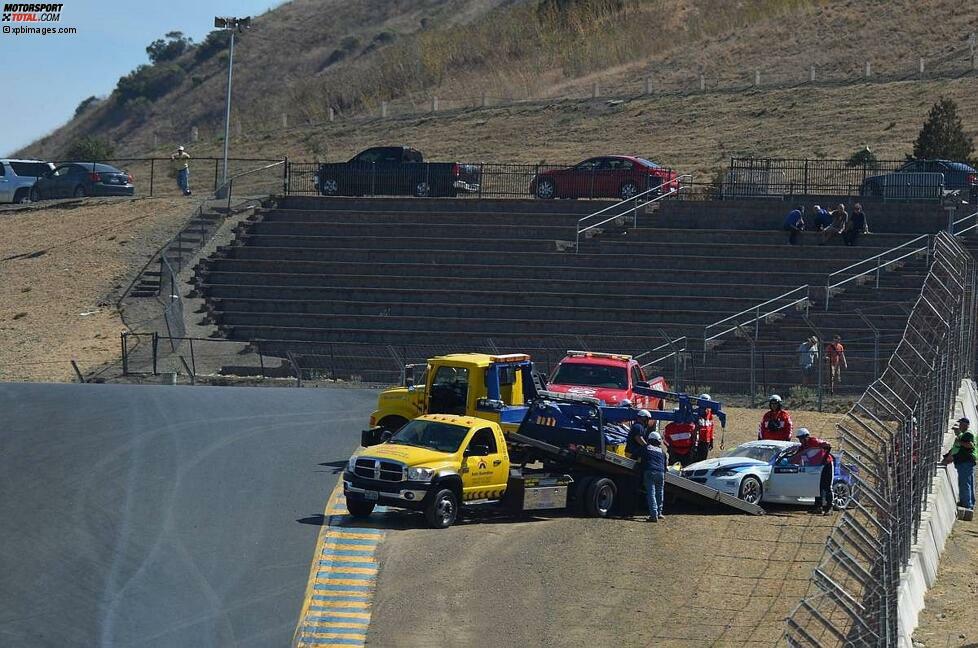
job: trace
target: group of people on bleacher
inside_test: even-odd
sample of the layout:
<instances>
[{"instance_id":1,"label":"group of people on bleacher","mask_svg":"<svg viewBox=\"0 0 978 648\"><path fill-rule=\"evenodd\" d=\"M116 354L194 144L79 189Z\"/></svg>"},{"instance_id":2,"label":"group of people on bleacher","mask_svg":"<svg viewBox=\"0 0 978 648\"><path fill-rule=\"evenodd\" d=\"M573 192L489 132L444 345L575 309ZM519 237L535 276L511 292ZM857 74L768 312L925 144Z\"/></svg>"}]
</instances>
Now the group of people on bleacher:
<instances>
[{"instance_id":1,"label":"group of people on bleacher","mask_svg":"<svg viewBox=\"0 0 978 648\"><path fill-rule=\"evenodd\" d=\"M803 231L821 232L818 245L824 245L828 243L836 236L840 236L846 246L855 246L861 235L870 233L866 215L860 203L854 203L852 215L846 211L845 205L840 203L834 210L830 211L817 204L813 206L814 217L810 223L806 223L804 205L799 205L786 216L783 225L783 230L788 232L788 244L793 245L799 244L798 234Z\"/></svg>"}]
</instances>

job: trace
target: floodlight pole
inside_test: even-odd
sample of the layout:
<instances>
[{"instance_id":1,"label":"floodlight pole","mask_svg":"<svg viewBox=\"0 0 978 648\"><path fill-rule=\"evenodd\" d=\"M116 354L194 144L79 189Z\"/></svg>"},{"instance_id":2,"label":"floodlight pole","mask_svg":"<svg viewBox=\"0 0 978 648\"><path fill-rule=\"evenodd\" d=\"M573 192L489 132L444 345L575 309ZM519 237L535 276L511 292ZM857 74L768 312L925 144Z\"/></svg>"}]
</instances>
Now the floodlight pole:
<instances>
[{"instance_id":1,"label":"floodlight pole","mask_svg":"<svg viewBox=\"0 0 978 648\"><path fill-rule=\"evenodd\" d=\"M228 159L229 141L230 123L231 101L232 75L234 47L234 38L235 28L231 26L230 33L229 58L227 88L225 130L223 160L223 175L222 184L226 184L228 180Z\"/></svg>"}]
</instances>

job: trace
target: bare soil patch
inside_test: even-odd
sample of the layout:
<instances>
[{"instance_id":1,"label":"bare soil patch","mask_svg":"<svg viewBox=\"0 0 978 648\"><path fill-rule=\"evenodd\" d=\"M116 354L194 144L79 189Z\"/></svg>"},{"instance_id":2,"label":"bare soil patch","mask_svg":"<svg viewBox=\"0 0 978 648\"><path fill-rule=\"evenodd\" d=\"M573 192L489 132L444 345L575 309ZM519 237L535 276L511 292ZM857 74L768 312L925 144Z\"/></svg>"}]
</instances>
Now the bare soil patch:
<instances>
[{"instance_id":1,"label":"bare soil patch","mask_svg":"<svg viewBox=\"0 0 978 648\"><path fill-rule=\"evenodd\" d=\"M138 198L134 199L89 199L35 204L26 208L0 211L0 381L66 381L74 377L69 361L74 358L84 372L120 357L120 333L125 328L114 303L156 250L178 231L192 212L193 203L183 198Z\"/></svg>"},{"instance_id":2,"label":"bare soil patch","mask_svg":"<svg viewBox=\"0 0 978 648\"><path fill-rule=\"evenodd\" d=\"M975 628L974 617L978 602L978 530L975 522L957 521L941 556L936 585L925 596L925 608L920 614L918 627L914 635L914 642L928 648L958 646L978 646L978 632Z\"/></svg>"},{"instance_id":3,"label":"bare soil patch","mask_svg":"<svg viewBox=\"0 0 978 648\"><path fill-rule=\"evenodd\" d=\"M690 507L667 512L665 524L651 525L638 518L601 520L561 516L522 518L473 517L467 523L442 531L426 530L419 515L389 513L387 524L392 527L381 547L381 571L368 643L380 646L468 645L475 646L757 646L781 644L785 618L808 590L810 572L820 558L835 517L811 516L802 508L771 507L766 517L752 517L723 512L700 512ZM726 437L727 448L755 437L762 410L731 408ZM834 439L839 415L797 411L792 419L822 438Z\"/></svg>"}]
</instances>

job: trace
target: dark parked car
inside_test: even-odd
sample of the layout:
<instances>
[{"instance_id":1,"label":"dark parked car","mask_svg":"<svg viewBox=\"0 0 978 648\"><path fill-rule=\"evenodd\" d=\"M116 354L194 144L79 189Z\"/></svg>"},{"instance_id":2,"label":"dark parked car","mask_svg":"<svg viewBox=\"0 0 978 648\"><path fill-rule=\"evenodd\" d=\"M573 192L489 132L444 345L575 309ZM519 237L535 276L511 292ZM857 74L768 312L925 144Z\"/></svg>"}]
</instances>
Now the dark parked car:
<instances>
[{"instance_id":1,"label":"dark parked car","mask_svg":"<svg viewBox=\"0 0 978 648\"><path fill-rule=\"evenodd\" d=\"M455 163L437 163L425 162L421 152L409 147L397 146L393 147L375 147L362 151L347 162L320 164L315 177L316 188L322 195L333 196L389 195L411 195L419 197L452 196L479 191L480 173L478 166Z\"/></svg>"},{"instance_id":2,"label":"dark parked car","mask_svg":"<svg viewBox=\"0 0 978 648\"><path fill-rule=\"evenodd\" d=\"M38 179L31 190L31 200L35 201L43 199L54 198L96 196L134 196L133 176L125 171L104 163L78 162L69 162L58 165L54 169Z\"/></svg>"},{"instance_id":3,"label":"dark parked car","mask_svg":"<svg viewBox=\"0 0 978 648\"><path fill-rule=\"evenodd\" d=\"M539 173L530 183L529 192L542 199L563 198L595 198L602 197L628 199L638 194L676 180L676 172L662 167L644 158L618 155L589 158L569 168L550 170Z\"/></svg>"},{"instance_id":4,"label":"dark parked car","mask_svg":"<svg viewBox=\"0 0 978 648\"><path fill-rule=\"evenodd\" d=\"M900 174L943 173L943 187L947 191L963 190L972 194L978 191L978 171L968 164L946 160L913 160L898 168L894 173L866 178L863 182L860 189L860 195L871 197L883 197L889 186L898 185L914 184L914 176L906 176L901 178Z\"/></svg>"}]
</instances>

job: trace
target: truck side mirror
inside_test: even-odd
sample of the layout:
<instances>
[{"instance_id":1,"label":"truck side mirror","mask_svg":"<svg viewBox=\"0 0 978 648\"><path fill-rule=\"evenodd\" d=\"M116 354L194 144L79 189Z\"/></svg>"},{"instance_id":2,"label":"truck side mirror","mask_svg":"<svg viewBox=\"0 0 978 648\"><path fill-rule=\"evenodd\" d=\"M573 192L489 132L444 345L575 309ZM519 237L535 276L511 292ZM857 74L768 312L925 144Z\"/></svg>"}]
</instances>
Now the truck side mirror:
<instances>
[{"instance_id":1,"label":"truck side mirror","mask_svg":"<svg viewBox=\"0 0 978 648\"><path fill-rule=\"evenodd\" d=\"M380 427L361 431L361 447L371 447L385 442L389 439L391 435L390 431Z\"/></svg>"}]
</instances>

